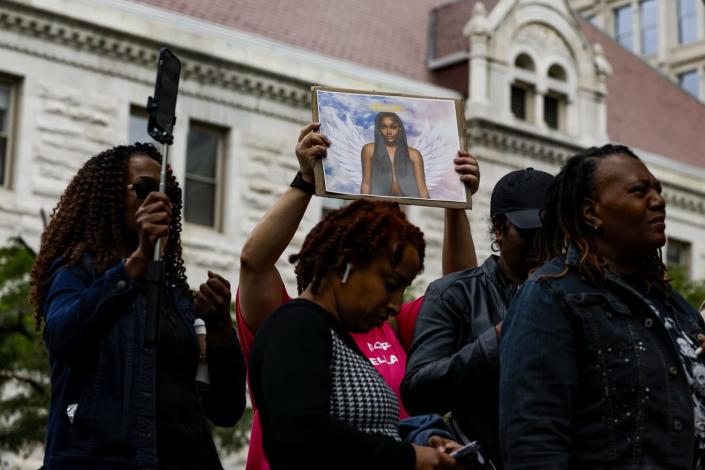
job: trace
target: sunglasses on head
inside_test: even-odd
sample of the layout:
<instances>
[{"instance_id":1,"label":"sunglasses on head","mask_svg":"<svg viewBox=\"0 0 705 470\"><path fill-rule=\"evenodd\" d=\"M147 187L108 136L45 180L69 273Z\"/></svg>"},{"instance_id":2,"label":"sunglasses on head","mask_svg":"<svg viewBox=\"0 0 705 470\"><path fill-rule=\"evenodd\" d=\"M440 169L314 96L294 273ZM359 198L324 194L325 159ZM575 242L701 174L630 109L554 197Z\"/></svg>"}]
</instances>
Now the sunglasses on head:
<instances>
[{"instance_id":1,"label":"sunglasses on head","mask_svg":"<svg viewBox=\"0 0 705 470\"><path fill-rule=\"evenodd\" d=\"M150 193L159 191L159 183L151 178L144 178L146 179L141 179L134 183L127 185L127 189L134 191L138 199L145 200ZM177 188L167 186L166 193L170 200L174 202L179 200L180 190Z\"/></svg>"}]
</instances>

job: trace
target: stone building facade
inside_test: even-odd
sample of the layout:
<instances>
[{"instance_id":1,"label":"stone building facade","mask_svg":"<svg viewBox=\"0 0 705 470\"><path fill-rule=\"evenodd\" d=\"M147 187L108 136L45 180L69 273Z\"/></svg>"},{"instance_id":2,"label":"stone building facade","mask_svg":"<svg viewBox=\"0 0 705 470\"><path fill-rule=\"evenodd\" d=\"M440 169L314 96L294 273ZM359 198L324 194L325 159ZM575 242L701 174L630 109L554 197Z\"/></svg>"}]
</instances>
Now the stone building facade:
<instances>
[{"instance_id":1,"label":"stone building facade","mask_svg":"<svg viewBox=\"0 0 705 470\"><path fill-rule=\"evenodd\" d=\"M640 56L671 78L693 96L705 102L705 3L697 0L570 0L571 6L595 25L610 35L626 48Z\"/></svg>"},{"instance_id":2,"label":"stone building facade","mask_svg":"<svg viewBox=\"0 0 705 470\"><path fill-rule=\"evenodd\" d=\"M244 1L234 25L226 13L182 10L190 2L97 0L6 0L0 3L0 102L7 110L0 136L6 147L0 201L0 239L19 234L36 246L42 229L41 209L48 214L73 173L90 156L107 147L139 138L144 126L143 104L153 90L156 53L160 46L167 44L184 60L171 162L186 194L184 241L189 278L196 284L210 268L236 280L240 248L256 221L286 188L296 169L293 147L300 127L310 119L310 86L315 84L467 98L466 113L471 150L481 160L482 188L475 197L470 217L480 259L490 254L487 234L489 197L493 184L509 170L531 166L554 172L567 156L588 145L614 140L633 145L665 185L669 206L668 228L674 259L688 266L694 277L705 276L705 194L702 189L705 162L695 154L705 147L704 137L684 128L650 136L655 140L691 138L689 155L672 154L657 145L641 145L620 122L626 118L610 109L628 107L610 88L625 68L609 62L624 59L613 52L615 44L578 18L566 1L515 0L446 2L427 0L409 1L409 10L394 21L411 23L415 15L429 23L426 56L415 50L404 56L401 47L412 47L424 30L414 31L413 40L393 44L405 62L386 63L355 42L363 39L329 37L325 44L300 42L285 35L281 26L267 31L250 31L244 19L261 14L268 6ZM427 268L417 288L439 275L443 210L410 206L408 215L424 229L429 245ZM295 250L325 207L335 207L339 202L315 198L287 254ZM701 104L694 111L683 92L665 82L654 85L686 116L702 116L705 109ZM280 267L293 293L293 272L283 257ZM319 8L338 8L316 0L306 0ZM286 8L285 2L273 1L269 9ZM354 23L354 9L344 19ZM654 76L643 79L653 87Z\"/></svg>"},{"instance_id":3,"label":"stone building facade","mask_svg":"<svg viewBox=\"0 0 705 470\"><path fill-rule=\"evenodd\" d=\"M690 53L659 45L657 55L640 59L570 8L589 15L616 2L569 0L408 0L401 9L397 2L300 0L295 6L285 0L211 0L207 2L167 0L0 0L0 243L17 234L37 248L43 227L42 214L48 215L73 174L87 158L108 147L145 138L144 103L153 90L157 50L167 44L183 61L174 144L170 152L175 174L185 188L186 205L183 237L188 278L197 285L211 269L237 281L240 249L254 225L289 184L298 166L292 150L300 128L311 118L310 85L324 85L466 99L466 119L471 151L481 161L482 183L469 215L480 260L489 255L489 199L494 184L508 171L529 166L555 173L566 158L583 148L611 141L631 145L662 182L668 204L666 261L685 266L693 278L705 278L705 108L649 65L663 66L668 75L678 74ZM408 207L408 214L425 232L429 247L426 268L414 290L419 295L428 281L440 276L443 209ZM340 205L337 200L314 198L292 243L278 264L291 294L296 291L292 268L285 260L326 209ZM702 40L703 21L698 22L698 39ZM701 97L704 74L699 64ZM697 10L701 21L703 4Z\"/></svg>"},{"instance_id":4,"label":"stone building facade","mask_svg":"<svg viewBox=\"0 0 705 470\"><path fill-rule=\"evenodd\" d=\"M7 90L5 172L0 192L0 240L17 234L37 248L43 226L41 211L48 215L73 174L87 158L110 146L145 138L144 104L153 91L157 50L167 43L183 61L174 144L170 151L171 162L185 192L186 204L183 238L188 275L192 283L201 283L209 269L220 272L236 282L240 249L253 226L289 184L298 167L293 150L300 128L311 119L310 90L311 84L333 84L350 88L391 90L437 96L459 96L452 90L332 59L323 59L314 53L134 3L50 0L43 1L0 1L0 91ZM440 234L435 234L442 221L444 211L435 209L420 217L429 232L430 256L439 259L437 269L428 269L427 277L440 274ZM289 252L293 252L319 217L323 208L338 205L315 197ZM210 195L189 202L189 187L200 191L211 175ZM198 163L203 157L214 165L217 175L199 174ZM293 293L295 286L292 267L282 260L281 269Z\"/></svg>"}]
</instances>

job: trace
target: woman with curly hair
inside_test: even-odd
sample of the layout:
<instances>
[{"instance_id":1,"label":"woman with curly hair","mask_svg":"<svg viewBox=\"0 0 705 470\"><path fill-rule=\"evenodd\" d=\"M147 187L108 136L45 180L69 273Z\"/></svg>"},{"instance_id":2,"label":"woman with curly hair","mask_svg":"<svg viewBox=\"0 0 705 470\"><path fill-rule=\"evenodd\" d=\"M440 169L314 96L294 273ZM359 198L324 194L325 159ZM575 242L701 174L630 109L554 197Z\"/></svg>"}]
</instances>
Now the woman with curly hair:
<instances>
[{"instance_id":1,"label":"woman with curly hair","mask_svg":"<svg viewBox=\"0 0 705 470\"><path fill-rule=\"evenodd\" d=\"M452 458L435 448L402 443L399 434L399 403L391 388L359 349L350 333L363 333L380 326L400 310L404 290L423 268L425 245L421 231L407 221L403 212L393 203L358 200L348 206L330 213L308 234L299 253L289 259L294 262L300 296L276 310L260 327L252 347L249 364L251 393L260 414L265 452L272 468L371 468L418 469L442 468L455 464Z\"/></svg>"},{"instance_id":2,"label":"woman with curly hair","mask_svg":"<svg viewBox=\"0 0 705 470\"><path fill-rule=\"evenodd\" d=\"M248 360L255 334L273 311L291 299L285 287L277 262L294 236L312 200L315 162L325 158L330 141L320 130L320 123L313 122L301 129L295 151L300 169L290 187L263 217L251 232L241 251L240 279L235 302L236 326L246 360ZM364 333L355 333L351 335L361 350L400 400L400 387L406 367L406 350L410 346L418 313L425 298L421 297L402 305L398 314L383 324ZM445 209L442 251L442 269L445 274L477 265L475 251L468 218L463 209ZM262 446L262 436L258 408L253 406L252 428L246 466L247 470L270 470ZM480 175L478 162L468 153L459 151L454 160L459 179L475 194L479 186ZM400 401L400 418L405 421L409 416Z\"/></svg>"},{"instance_id":3,"label":"woman with curly hair","mask_svg":"<svg viewBox=\"0 0 705 470\"><path fill-rule=\"evenodd\" d=\"M245 372L242 354L229 316L230 290L227 280L212 272L195 297L190 293L181 253L181 194L176 180L169 170L167 194L157 192L162 157L152 145L138 144L111 148L89 159L70 182L53 213L32 272L32 300L38 329L44 322L44 340L50 356L52 393L45 458L45 468L171 468L208 469L221 467L205 416L219 426L233 426L243 413ZM166 283L162 297L157 348L145 347L146 271L158 239L167 240L162 244ZM200 356L193 326L198 315L207 325L207 354L210 388L200 388L195 379Z\"/></svg>"},{"instance_id":4,"label":"woman with curly hair","mask_svg":"<svg viewBox=\"0 0 705 470\"><path fill-rule=\"evenodd\" d=\"M569 159L548 189L543 216L545 239L541 246L546 264L533 273L512 302L505 321L500 346L500 435L507 469L660 469L689 470L701 467L705 440L705 376L702 372L704 356L697 351L705 339L702 334L705 325L696 311L669 284L659 251L665 242L665 203L658 180L628 147L608 145L588 150Z\"/></svg>"}]
</instances>

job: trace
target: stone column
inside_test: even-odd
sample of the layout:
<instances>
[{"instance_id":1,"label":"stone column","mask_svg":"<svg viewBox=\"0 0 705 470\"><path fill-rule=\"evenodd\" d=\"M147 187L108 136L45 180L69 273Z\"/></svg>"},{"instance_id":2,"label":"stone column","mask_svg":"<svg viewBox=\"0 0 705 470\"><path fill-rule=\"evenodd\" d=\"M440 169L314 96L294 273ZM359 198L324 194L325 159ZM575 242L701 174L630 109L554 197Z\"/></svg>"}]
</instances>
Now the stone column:
<instances>
[{"instance_id":1,"label":"stone column","mask_svg":"<svg viewBox=\"0 0 705 470\"><path fill-rule=\"evenodd\" d=\"M474 115L483 114L487 111L489 103L489 69L488 52L490 36L489 23L486 10L483 3L477 2L474 6L471 19L464 28L463 33L469 42L469 88L468 92L469 100L465 115L469 117L470 112Z\"/></svg>"},{"instance_id":2,"label":"stone column","mask_svg":"<svg viewBox=\"0 0 705 470\"><path fill-rule=\"evenodd\" d=\"M637 55L642 56L641 33L640 5L638 0L632 0L631 3L633 14L632 29L633 27L633 52Z\"/></svg>"},{"instance_id":3,"label":"stone column","mask_svg":"<svg viewBox=\"0 0 705 470\"><path fill-rule=\"evenodd\" d=\"M697 1L696 5L697 29L697 40L703 40L705 37L705 7L703 3Z\"/></svg>"},{"instance_id":4,"label":"stone column","mask_svg":"<svg viewBox=\"0 0 705 470\"><path fill-rule=\"evenodd\" d=\"M658 9L659 9L658 40L657 61L658 67L664 67L667 63L672 37L671 31L668 26L671 21L671 4L674 0L659 0Z\"/></svg>"},{"instance_id":5,"label":"stone column","mask_svg":"<svg viewBox=\"0 0 705 470\"><path fill-rule=\"evenodd\" d=\"M597 82L595 102L597 122L595 130L598 136L604 136L604 141L608 141L607 106L607 81L612 72L612 69L605 55L603 47L598 43L593 44L593 54L598 84Z\"/></svg>"}]
</instances>

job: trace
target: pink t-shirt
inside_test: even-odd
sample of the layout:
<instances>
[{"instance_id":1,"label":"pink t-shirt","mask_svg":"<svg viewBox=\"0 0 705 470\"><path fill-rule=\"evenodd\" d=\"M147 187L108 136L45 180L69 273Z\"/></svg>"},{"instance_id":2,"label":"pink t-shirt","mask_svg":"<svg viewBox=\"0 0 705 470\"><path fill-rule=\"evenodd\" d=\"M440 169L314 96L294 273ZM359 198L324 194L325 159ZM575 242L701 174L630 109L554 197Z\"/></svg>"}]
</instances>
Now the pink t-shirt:
<instances>
[{"instance_id":1,"label":"pink t-shirt","mask_svg":"<svg viewBox=\"0 0 705 470\"><path fill-rule=\"evenodd\" d=\"M405 373L406 357L406 352L391 326L387 322L365 333L359 333L351 334L361 352L366 356L392 389L397 397L400 405L400 420L409 416L402 403L400 395L400 387ZM246 470L269 470L270 468L263 450L262 439L262 431L258 412L252 399L253 414L252 427L246 466ZM405 344L410 344L416 317L423 301L423 297L403 305L396 318L399 326L400 334ZM247 326L242 316L238 290L236 297L236 328L246 363L248 363L254 336ZM291 300L282 284L282 304Z\"/></svg>"}]
</instances>

